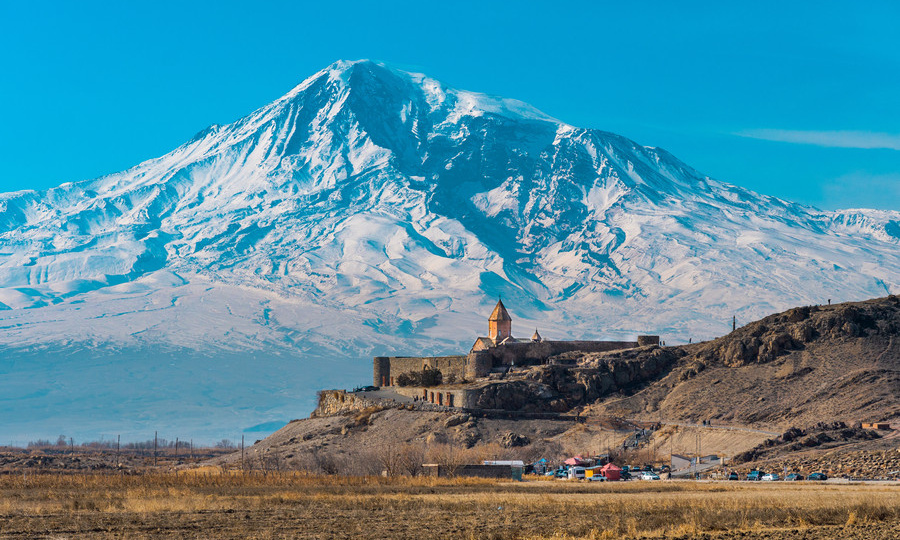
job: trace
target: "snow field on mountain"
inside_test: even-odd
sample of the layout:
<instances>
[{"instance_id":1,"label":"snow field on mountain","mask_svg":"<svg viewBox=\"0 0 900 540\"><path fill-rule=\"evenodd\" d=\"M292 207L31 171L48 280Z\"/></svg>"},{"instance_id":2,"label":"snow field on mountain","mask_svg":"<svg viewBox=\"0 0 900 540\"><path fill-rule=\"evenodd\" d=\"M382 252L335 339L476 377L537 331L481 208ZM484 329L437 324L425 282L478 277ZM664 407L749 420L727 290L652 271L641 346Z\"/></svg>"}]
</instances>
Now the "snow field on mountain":
<instances>
[{"instance_id":1,"label":"snow field on mountain","mask_svg":"<svg viewBox=\"0 0 900 540\"><path fill-rule=\"evenodd\" d=\"M615 134L565 125L521 102L451 89L432 79L365 62L339 62L309 78L281 98L228 125L213 125L170 153L118 173L41 192L25 191L0 195L0 366L7 375L0 388L33 397L0 401L0 416L24 418L40 437L54 437L55 419L65 407L73 419L101 417L111 424L138 416L201 430L236 429L309 413L316 388L367 383L372 354L440 354L465 352L483 328L491 306L501 294L512 313L515 335L530 335L536 325L546 338L633 339L636 334L659 334L669 343L715 337L729 331L732 315L743 323L796 305L860 299L900 292L900 212L860 210L825 212L759 194L706 177L662 149L644 147ZM113 378L122 384L121 394L103 391L96 381ZM208 396L177 414L177 400L190 395ZM153 400L158 388L168 389L172 402ZM91 365L91 350L112 366Z\"/></svg>"}]
</instances>

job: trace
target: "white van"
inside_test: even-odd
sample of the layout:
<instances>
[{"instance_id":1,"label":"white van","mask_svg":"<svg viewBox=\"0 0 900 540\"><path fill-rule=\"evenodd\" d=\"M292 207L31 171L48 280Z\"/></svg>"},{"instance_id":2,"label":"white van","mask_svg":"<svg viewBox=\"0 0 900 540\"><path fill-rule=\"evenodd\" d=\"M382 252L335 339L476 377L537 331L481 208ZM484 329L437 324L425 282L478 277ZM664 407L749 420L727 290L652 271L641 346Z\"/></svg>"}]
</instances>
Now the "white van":
<instances>
[{"instance_id":1,"label":"white van","mask_svg":"<svg viewBox=\"0 0 900 540\"><path fill-rule=\"evenodd\" d=\"M574 466L569 469L568 474L568 479L581 480L585 480L585 468L580 466Z\"/></svg>"}]
</instances>

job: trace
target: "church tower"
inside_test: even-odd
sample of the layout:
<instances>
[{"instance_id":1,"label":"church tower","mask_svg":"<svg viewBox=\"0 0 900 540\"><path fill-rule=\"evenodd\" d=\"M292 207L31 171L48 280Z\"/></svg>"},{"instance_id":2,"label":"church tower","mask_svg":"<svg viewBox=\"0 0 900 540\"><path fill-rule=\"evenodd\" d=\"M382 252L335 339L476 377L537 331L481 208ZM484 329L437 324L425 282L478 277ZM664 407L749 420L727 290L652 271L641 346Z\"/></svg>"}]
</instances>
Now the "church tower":
<instances>
[{"instance_id":1,"label":"church tower","mask_svg":"<svg viewBox=\"0 0 900 540\"><path fill-rule=\"evenodd\" d=\"M489 332L488 337L493 340L494 344L498 344L507 338L511 338L511 317L500 299L489 318Z\"/></svg>"}]
</instances>

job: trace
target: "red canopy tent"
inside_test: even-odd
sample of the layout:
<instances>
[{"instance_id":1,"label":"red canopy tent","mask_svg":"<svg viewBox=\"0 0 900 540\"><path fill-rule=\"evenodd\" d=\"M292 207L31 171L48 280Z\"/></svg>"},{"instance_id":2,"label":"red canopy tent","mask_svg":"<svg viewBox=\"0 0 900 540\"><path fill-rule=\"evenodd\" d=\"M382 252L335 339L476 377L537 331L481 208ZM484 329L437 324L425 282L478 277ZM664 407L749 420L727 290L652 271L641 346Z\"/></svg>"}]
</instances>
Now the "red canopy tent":
<instances>
[{"instance_id":1,"label":"red canopy tent","mask_svg":"<svg viewBox=\"0 0 900 540\"><path fill-rule=\"evenodd\" d=\"M568 459L564 462L566 465L577 466L583 466L587 463L581 455L577 455Z\"/></svg>"},{"instance_id":2,"label":"red canopy tent","mask_svg":"<svg viewBox=\"0 0 900 540\"><path fill-rule=\"evenodd\" d=\"M600 469L601 474L609 481L617 481L621 479L621 473L622 469L611 463L608 463Z\"/></svg>"}]
</instances>

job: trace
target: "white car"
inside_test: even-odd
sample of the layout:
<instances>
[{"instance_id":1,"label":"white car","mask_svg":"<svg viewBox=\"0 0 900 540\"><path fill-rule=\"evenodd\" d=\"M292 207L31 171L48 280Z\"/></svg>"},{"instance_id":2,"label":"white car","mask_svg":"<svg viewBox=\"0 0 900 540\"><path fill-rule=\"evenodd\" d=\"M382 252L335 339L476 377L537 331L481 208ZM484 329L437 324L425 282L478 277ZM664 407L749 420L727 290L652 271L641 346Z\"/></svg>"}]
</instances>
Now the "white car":
<instances>
[{"instance_id":1,"label":"white car","mask_svg":"<svg viewBox=\"0 0 900 540\"><path fill-rule=\"evenodd\" d=\"M780 480L780 476L776 473L768 473L761 477L762 482L763 481L776 481Z\"/></svg>"},{"instance_id":2,"label":"white car","mask_svg":"<svg viewBox=\"0 0 900 540\"><path fill-rule=\"evenodd\" d=\"M649 471L645 471L640 474L640 479L643 480L660 480L660 478L656 473Z\"/></svg>"}]
</instances>

